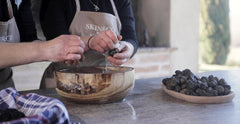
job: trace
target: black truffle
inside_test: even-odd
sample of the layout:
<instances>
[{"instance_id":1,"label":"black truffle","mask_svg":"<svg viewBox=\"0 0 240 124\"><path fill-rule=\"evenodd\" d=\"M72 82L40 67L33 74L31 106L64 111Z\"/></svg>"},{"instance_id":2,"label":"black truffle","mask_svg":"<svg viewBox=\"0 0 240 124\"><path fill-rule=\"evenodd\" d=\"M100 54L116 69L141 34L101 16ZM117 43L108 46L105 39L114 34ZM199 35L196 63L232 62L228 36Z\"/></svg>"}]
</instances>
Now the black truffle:
<instances>
[{"instance_id":1,"label":"black truffle","mask_svg":"<svg viewBox=\"0 0 240 124\"><path fill-rule=\"evenodd\" d=\"M182 71L178 70L176 70L174 75L172 77L163 79L162 81L163 83L167 88L167 89L182 93L187 95L200 96L211 96L228 95L231 91L231 86L227 84L227 82L223 79L218 79L218 77L215 77L212 75L207 76L199 77L193 74L189 69L186 69Z\"/></svg>"}]
</instances>

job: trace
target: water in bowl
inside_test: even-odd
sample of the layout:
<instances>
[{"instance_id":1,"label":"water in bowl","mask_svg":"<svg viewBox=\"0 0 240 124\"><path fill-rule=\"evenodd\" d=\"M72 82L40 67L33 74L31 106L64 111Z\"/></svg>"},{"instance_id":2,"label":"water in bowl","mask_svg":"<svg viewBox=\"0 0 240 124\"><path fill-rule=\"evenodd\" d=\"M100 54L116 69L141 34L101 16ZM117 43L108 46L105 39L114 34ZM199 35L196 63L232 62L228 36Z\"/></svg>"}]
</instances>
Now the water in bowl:
<instances>
[{"instance_id":1,"label":"water in bowl","mask_svg":"<svg viewBox=\"0 0 240 124\"><path fill-rule=\"evenodd\" d=\"M104 55L105 59L105 68L103 72L103 73L108 72L108 63L107 65L108 62L107 57L107 53L102 54Z\"/></svg>"}]
</instances>

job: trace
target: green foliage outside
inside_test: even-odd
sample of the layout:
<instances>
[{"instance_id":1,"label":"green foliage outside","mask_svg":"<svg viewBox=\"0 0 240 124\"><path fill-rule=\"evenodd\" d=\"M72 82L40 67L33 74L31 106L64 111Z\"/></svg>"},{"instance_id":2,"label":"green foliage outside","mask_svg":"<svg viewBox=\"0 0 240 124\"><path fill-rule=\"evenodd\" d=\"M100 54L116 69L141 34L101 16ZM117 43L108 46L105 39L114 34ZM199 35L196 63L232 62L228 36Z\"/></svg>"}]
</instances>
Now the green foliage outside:
<instances>
[{"instance_id":1,"label":"green foliage outside","mask_svg":"<svg viewBox=\"0 0 240 124\"><path fill-rule=\"evenodd\" d=\"M229 51L230 39L229 18L229 0L201 0L201 21L200 52L200 59L203 63L210 64L218 64L222 65L225 64Z\"/></svg>"}]
</instances>

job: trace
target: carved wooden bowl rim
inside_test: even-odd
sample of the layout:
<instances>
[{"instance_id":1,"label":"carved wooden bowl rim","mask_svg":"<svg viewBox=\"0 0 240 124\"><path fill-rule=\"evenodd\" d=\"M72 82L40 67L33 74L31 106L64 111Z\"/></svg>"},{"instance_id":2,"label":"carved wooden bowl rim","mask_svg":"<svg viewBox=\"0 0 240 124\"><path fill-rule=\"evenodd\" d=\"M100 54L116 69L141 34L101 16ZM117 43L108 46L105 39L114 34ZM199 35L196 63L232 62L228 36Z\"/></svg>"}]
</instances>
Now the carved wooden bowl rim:
<instances>
[{"instance_id":1,"label":"carved wooden bowl rim","mask_svg":"<svg viewBox=\"0 0 240 124\"><path fill-rule=\"evenodd\" d=\"M68 68L64 68L56 70L55 71L55 72L62 73L73 73L88 74L94 74L103 73L101 72L91 72L87 73L81 72L68 72L69 70L74 69L89 68L97 68L95 69L100 68L105 68L105 66L85 66L87 67L82 67L72 68L74 67ZM127 70L119 71L115 70L112 72L111 73L119 73L132 71L135 69L133 67L125 66L117 66L119 67L111 66L106 67L109 69L113 68L112 71L114 68L119 69L117 68L122 69L123 68ZM105 73L108 74L109 74L109 73Z\"/></svg>"}]
</instances>

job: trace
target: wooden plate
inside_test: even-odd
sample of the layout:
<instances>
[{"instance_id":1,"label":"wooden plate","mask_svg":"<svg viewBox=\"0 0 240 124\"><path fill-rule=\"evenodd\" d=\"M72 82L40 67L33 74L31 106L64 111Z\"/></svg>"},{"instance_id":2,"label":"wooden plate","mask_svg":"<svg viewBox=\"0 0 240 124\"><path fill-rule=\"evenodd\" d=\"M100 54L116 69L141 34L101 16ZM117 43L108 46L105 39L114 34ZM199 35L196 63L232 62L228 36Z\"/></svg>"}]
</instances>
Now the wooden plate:
<instances>
[{"instance_id":1,"label":"wooden plate","mask_svg":"<svg viewBox=\"0 0 240 124\"><path fill-rule=\"evenodd\" d=\"M224 103L232 101L232 100L234 97L235 96L233 91L230 92L230 94L222 96L208 96L210 97L204 96L195 96L187 95L177 92L176 92L172 90L168 90L165 86L166 85L162 84L162 87L165 92L171 96L185 101L193 103L211 104Z\"/></svg>"}]
</instances>

